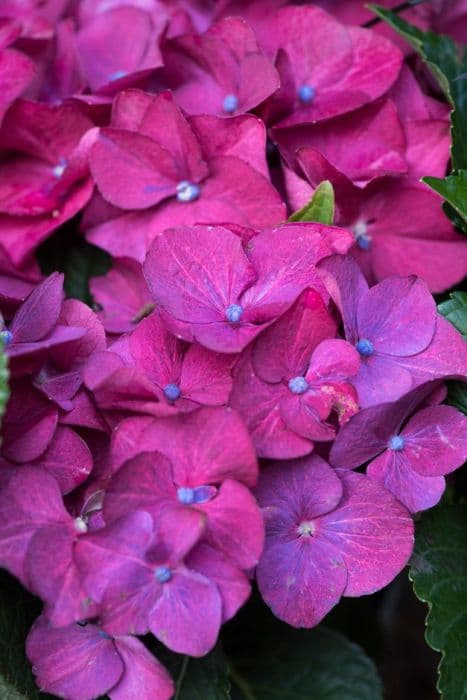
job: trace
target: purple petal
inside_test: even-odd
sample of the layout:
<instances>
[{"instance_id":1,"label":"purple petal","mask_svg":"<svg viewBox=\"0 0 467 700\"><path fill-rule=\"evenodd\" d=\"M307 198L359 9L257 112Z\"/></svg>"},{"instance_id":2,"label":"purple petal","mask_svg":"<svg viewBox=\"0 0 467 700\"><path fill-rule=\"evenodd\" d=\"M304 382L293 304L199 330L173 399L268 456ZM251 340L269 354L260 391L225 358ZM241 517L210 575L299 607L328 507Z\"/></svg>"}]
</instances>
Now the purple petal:
<instances>
[{"instance_id":1,"label":"purple petal","mask_svg":"<svg viewBox=\"0 0 467 700\"><path fill-rule=\"evenodd\" d=\"M40 340L51 332L58 320L63 299L63 274L53 273L32 292L17 312L10 327L13 337L14 343L26 343Z\"/></svg>"},{"instance_id":2,"label":"purple petal","mask_svg":"<svg viewBox=\"0 0 467 700\"><path fill-rule=\"evenodd\" d=\"M389 355L401 356L414 355L426 349L434 335L436 318L436 305L424 282L414 277L407 278L392 278L381 282L369 290L359 303L357 314L358 337L371 339L376 351Z\"/></svg>"},{"instance_id":3,"label":"purple petal","mask_svg":"<svg viewBox=\"0 0 467 700\"><path fill-rule=\"evenodd\" d=\"M366 472L369 477L382 485L398 499L410 512L414 513L428 509L437 504L443 495L445 488L445 479L441 476L430 477L422 475L413 469L409 457L392 450L386 450L368 465Z\"/></svg>"},{"instance_id":4,"label":"purple petal","mask_svg":"<svg viewBox=\"0 0 467 700\"><path fill-rule=\"evenodd\" d=\"M412 417L404 428L401 434L404 440L403 454L413 469L423 476L440 476L451 472L463 465L467 458L467 418L460 412L449 406L431 406L420 411Z\"/></svg>"},{"instance_id":5,"label":"purple petal","mask_svg":"<svg viewBox=\"0 0 467 700\"><path fill-rule=\"evenodd\" d=\"M357 596L372 593L388 584L406 565L413 548L413 522L408 512L388 491L365 475L345 470L339 470L338 474L344 486L343 498L336 510L322 517L319 523L320 533L342 554L348 573L348 579L344 594L348 596Z\"/></svg>"},{"instance_id":6,"label":"purple petal","mask_svg":"<svg viewBox=\"0 0 467 700\"><path fill-rule=\"evenodd\" d=\"M245 575L225 557L221 555L218 551L201 542L187 557L186 563L189 568L198 572L216 584L222 597L222 623L232 618L249 597L251 591L251 587Z\"/></svg>"},{"instance_id":7,"label":"purple petal","mask_svg":"<svg viewBox=\"0 0 467 700\"><path fill-rule=\"evenodd\" d=\"M175 652L197 657L205 655L212 649L216 642L222 619L222 598L216 585L201 574L185 569L175 571L172 578L165 586L164 595L160 597L149 613L149 626L152 633L170 649Z\"/></svg>"},{"instance_id":8,"label":"purple petal","mask_svg":"<svg viewBox=\"0 0 467 700\"><path fill-rule=\"evenodd\" d=\"M141 641L133 637L128 636L115 639L115 646L124 664L124 672L118 684L107 693L112 700L127 700L132 697L141 700L169 700L173 697L174 689L174 683L170 675L163 665L151 654Z\"/></svg>"},{"instance_id":9,"label":"purple petal","mask_svg":"<svg viewBox=\"0 0 467 700\"><path fill-rule=\"evenodd\" d=\"M122 677L124 669L122 658L116 649L115 643L109 638L101 634L99 628L90 624L83 626L76 624L54 629L41 616L35 623L29 633L26 644L27 655L33 667L37 683L41 691L75 700L91 700L97 696L107 693Z\"/></svg>"}]
</instances>

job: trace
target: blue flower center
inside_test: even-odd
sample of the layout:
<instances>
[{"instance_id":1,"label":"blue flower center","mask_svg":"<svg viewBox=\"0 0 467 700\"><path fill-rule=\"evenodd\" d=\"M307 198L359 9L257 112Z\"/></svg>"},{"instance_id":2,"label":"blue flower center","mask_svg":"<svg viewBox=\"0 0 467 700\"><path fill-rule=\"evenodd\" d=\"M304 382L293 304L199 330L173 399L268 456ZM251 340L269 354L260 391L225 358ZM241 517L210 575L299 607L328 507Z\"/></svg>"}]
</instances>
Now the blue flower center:
<instances>
[{"instance_id":1,"label":"blue flower center","mask_svg":"<svg viewBox=\"0 0 467 700\"><path fill-rule=\"evenodd\" d=\"M399 435L394 435L390 440L388 445L390 450L398 451L402 450L404 446L405 442L403 436Z\"/></svg>"},{"instance_id":2,"label":"blue flower center","mask_svg":"<svg viewBox=\"0 0 467 700\"><path fill-rule=\"evenodd\" d=\"M10 344L11 343L13 339L13 335L11 331L7 330L4 330L0 332L0 337L3 342L5 346Z\"/></svg>"},{"instance_id":3,"label":"blue flower center","mask_svg":"<svg viewBox=\"0 0 467 700\"><path fill-rule=\"evenodd\" d=\"M98 634L99 634L100 637L107 640L111 639L111 637L108 633L103 630L99 630Z\"/></svg>"},{"instance_id":4,"label":"blue flower center","mask_svg":"<svg viewBox=\"0 0 467 700\"><path fill-rule=\"evenodd\" d=\"M60 179L62 176L67 166L67 160L64 158L60 158L59 162L53 167L52 172L55 178Z\"/></svg>"},{"instance_id":5,"label":"blue flower center","mask_svg":"<svg viewBox=\"0 0 467 700\"><path fill-rule=\"evenodd\" d=\"M304 536L308 537L313 535L315 531L315 527L313 523L309 521L304 521L297 527L297 532L300 536Z\"/></svg>"},{"instance_id":6,"label":"blue flower center","mask_svg":"<svg viewBox=\"0 0 467 700\"><path fill-rule=\"evenodd\" d=\"M188 487L179 487L177 490L177 497L179 502L185 505L199 504L208 502L216 494L216 489L210 486L202 485L194 488Z\"/></svg>"},{"instance_id":7,"label":"blue flower center","mask_svg":"<svg viewBox=\"0 0 467 700\"><path fill-rule=\"evenodd\" d=\"M307 84L303 84L305 85L300 86L297 92L298 98L303 104L307 104L313 101L316 94L316 89L312 86Z\"/></svg>"},{"instance_id":8,"label":"blue flower center","mask_svg":"<svg viewBox=\"0 0 467 700\"><path fill-rule=\"evenodd\" d=\"M372 342L365 338L361 338L356 344L356 348L360 355L367 357L371 356L374 352L374 347Z\"/></svg>"},{"instance_id":9,"label":"blue flower center","mask_svg":"<svg viewBox=\"0 0 467 700\"><path fill-rule=\"evenodd\" d=\"M226 309L225 314L228 321L233 324L238 323L243 313L243 309L240 305L236 304L230 304Z\"/></svg>"},{"instance_id":10,"label":"blue flower center","mask_svg":"<svg viewBox=\"0 0 467 700\"><path fill-rule=\"evenodd\" d=\"M185 180L178 183L176 187L176 196L178 201L184 203L191 202L197 199L200 195L201 189L198 185L187 180Z\"/></svg>"},{"instance_id":11,"label":"blue flower center","mask_svg":"<svg viewBox=\"0 0 467 700\"><path fill-rule=\"evenodd\" d=\"M297 376L289 380L288 385L290 391L294 394L302 394L307 391L309 385L306 379L302 376Z\"/></svg>"},{"instance_id":12,"label":"blue flower center","mask_svg":"<svg viewBox=\"0 0 467 700\"><path fill-rule=\"evenodd\" d=\"M232 113L236 111L238 107L238 99L236 95L232 94L227 94L223 101L223 108L224 112L228 113Z\"/></svg>"},{"instance_id":13,"label":"blue flower center","mask_svg":"<svg viewBox=\"0 0 467 700\"><path fill-rule=\"evenodd\" d=\"M170 384L167 384L163 391L166 397L169 401L175 401L180 397L181 393L181 391L178 385L173 383L168 383Z\"/></svg>"},{"instance_id":14,"label":"blue flower center","mask_svg":"<svg viewBox=\"0 0 467 700\"><path fill-rule=\"evenodd\" d=\"M170 581L172 577L172 574L169 568L165 566L160 566L155 569L154 574L155 577L159 583L165 583Z\"/></svg>"},{"instance_id":15,"label":"blue flower center","mask_svg":"<svg viewBox=\"0 0 467 700\"><path fill-rule=\"evenodd\" d=\"M371 237L368 233L368 229L367 224L363 221L357 221L352 228L355 239L358 247L362 250L369 250L371 246Z\"/></svg>"}]
</instances>

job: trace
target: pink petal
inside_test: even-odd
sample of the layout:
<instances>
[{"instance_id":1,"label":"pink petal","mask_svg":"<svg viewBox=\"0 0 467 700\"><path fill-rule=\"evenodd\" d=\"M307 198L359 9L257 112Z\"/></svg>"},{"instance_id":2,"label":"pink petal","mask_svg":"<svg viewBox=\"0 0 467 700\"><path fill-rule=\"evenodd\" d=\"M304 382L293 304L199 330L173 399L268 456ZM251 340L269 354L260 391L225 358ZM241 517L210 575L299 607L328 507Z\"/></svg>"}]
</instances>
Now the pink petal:
<instances>
[{"instance_id":1,"label":"pink petal","mask_svg":"<svg viewBox=\"0 0 467 700\"><path fill-rule=\"evenodd\" d=\"M338 474L343 483L344 489L343 499L336 510L322 517L319 522L320 533L341 553L347 568L349 578L343 595L356 596L372 593L388 584L406 565L413 548L413 522L407 510L387 491L383 487L364 475L346 470L339 470Z\"/></svg>"},{"instance_id":2,"label":"pink petal","mask_svg":"<svg viewBox=\"0 0 467 700\"><path fill-rule=\"evenodd\" d=\"M126 700L131 697L141 700L169 700L173 697L174 689L174 684L170 675L163 665L152 655L141 641L130 636L116 638L115 646L124 664L124 672L119 682L107 693L112 700Z\"/></svg>"},{"instance_id":3,"label":"pink petal","mask_svg":"<svg viewBox=\"0 0 467 700\"><path fill-rule=\"evenodd\" d=\"M33 626L27 638L26 649L28 657L33 666L38 686L42 691L74 700L91 700L98 695L105 694L116 684L123 675L124 667L121 657L111 639L101 635L99 630L93 625L81 626L77 624L58 628L51 627L41 616Z\"/></svg>"},{"instance_id":4,"label":"pink petal","mask_svg":"<svg viewBox=\"0 0 467 700\"><path fill-rule=\"evenodd\" d=\"M369 477L382 485L398 499L410 512L414 513L431 508L439 502L445 490L445 479L441 476L425 476L412 469L410 459L401 454L391 450L386 450L368 465L366 472Z\"/></svg>"}]
</instances>

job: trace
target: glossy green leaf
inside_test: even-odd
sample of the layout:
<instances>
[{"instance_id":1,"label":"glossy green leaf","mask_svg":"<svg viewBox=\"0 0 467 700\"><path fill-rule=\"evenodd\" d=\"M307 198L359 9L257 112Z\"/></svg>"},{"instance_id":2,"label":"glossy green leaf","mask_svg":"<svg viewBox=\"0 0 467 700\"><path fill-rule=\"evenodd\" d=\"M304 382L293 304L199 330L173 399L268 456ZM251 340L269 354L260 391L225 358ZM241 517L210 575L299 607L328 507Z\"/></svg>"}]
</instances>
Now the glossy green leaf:
<instances>
[{"instance_id":1,"label":"glossy green leaf","mask_svg":"<svg viewBox=\"0 0 467 700\"><path fill-rule=\"evenodd\" d=\"M226 661L220 651L215 651L201 659L193 659L186 656L184 660L183 673L180 675L177 682L177 689L175 700L230 700L230 682L228 677Z\"/></svg>"},{"instance_id":2,"label":"glossy green leaf","mask_svg":"<svg viewBox=\"0 0 467 700\"><path fill-rule=\"evenodd\" d=\"M325 224L332 225L334 218L335 199L333 187L330 181L325 180L321 182L315 191L309 203L289 217L289 221L298 222L315 222Z\"/></svg>"},{"instance_id":3,"label":"glossy green leaf","mask_svg":"<svg viewBox=\"0 0 467 700\"><path fill-rule=\"evenodd\" d=\"M445 402L450 405L456 408L467 416L467 382L454 382L447 382L448 390L448 394Z\"/></svg>"},{"instance_id":4,"label":"glossy green leaf","mask_svg":"<svg viewBox=\"0 0 467 700\"><path fill-rule=\"evenodd\" d=\"M45 700L54 696L40 693L35 683L25 652L25 641L30 627L40 612L41 607L40 603L23 589L19 583L4 571L0 571L0 681L7 690L3 690L0 684L0 700L24 700Z\"/></svg>"},{"instance_id":5,"label":"glossy green leaf","mask_svg":"<svg viewBox=\"0 0 467 700\"><path fill-rule=\"evenodd\" d=\"M382 686L373 662L369 659L360 647L349 641L341 634L329 629L319 627L312 630L297 630L282 625L280 636L266 634L259 642L254 656L236 661L231 673L234 685L233 700L382 700Z\"/></svg>"},{"instance_id":6,"label":"glossy green leaf","mask_svg":"<svg viewBox=\"0 0 467 700\"><path fill-rule=\"evenodd\" d=\"M460 291L456 291L450 294L450 298L438 305L438 310L467 340L467 292Z\"/></svg>"},{"instance_id":7,"label":"glossy green leaf","mask_svg":"<svg viewBox=\"0 0 467 700\"><path fill-rule=\"evenodd\" d=\"M467 170L460 170L450 175L443 179L432 177L426 177L422 180L442 196L453 208L457 214L463 221L467 223Z\"/></svg>"},{"instance_id":8,"label":"glossy green leaf","mask_svg":"<svg viewBox=\"0 0 467 700\"><path fill-rule=\"evenodd\" d=\"M442 654L439 670L438 688L444 700L467 700L467 666L465 662L467 643L467 505L443 505L426 513L417 526L415 550L411 563L410 574L417 597L428 604L426 639L429 645Z\"/></svg>"}]
</instances>

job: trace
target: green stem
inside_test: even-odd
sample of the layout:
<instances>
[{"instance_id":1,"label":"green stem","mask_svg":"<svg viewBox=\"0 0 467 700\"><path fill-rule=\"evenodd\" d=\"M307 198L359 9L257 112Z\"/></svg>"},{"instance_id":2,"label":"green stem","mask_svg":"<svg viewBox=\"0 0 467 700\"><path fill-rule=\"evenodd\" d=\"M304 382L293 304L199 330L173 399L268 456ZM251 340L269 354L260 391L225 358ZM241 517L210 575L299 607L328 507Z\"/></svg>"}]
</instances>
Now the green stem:
<instances>
[{"instance_id":1,"label":"green stem","mask_svg":"<svg viewBox=\"0 0 467 700\"><path fill-rule=\"evenodd\" d=\"M243 694L246 700L257 700L250 686L244 677L235 670L234 668L230 667L229 670L229 675L231 679L234 683L240 690Z\"/></svg>"},{"instance_id":2,"label":"green stem","mask_svg":"<svg viewBox=\"0 0 467 700\"><path fill-rule=\"evenodd\" d=\"M188 666L189 660L190 660L188 656L184 656L179 676L178 677L176 685L176 692L174 700L179 700L181 690L184 679Z\"/></svg>"}]
</instances>

